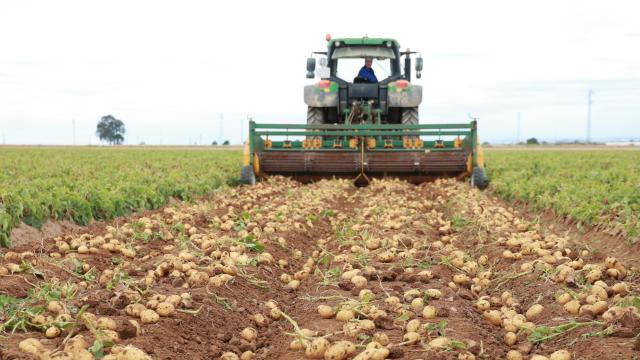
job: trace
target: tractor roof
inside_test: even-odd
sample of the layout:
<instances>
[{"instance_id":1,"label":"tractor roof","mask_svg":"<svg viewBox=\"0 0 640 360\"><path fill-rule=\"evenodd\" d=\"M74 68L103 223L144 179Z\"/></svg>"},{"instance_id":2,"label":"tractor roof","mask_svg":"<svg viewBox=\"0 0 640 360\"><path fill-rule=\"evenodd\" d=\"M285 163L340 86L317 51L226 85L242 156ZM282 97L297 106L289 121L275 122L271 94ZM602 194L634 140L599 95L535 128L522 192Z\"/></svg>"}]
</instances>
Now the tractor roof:
<instances>
[{"instance_id":1,"label":"tractor roof","mask_svg":"<svg viewBox=\"0 0 640 360\"><path fill-rule=\"evenodd\" d=\"M400 45L395 39L387 38L373 38L364 37L360 38L338 38L330 40L328 45L331 46L338 40L346 45L359 45L380 46L384 46L386 42L390 42L396 47L400 47Z\"/></svg>"}]
</instances>

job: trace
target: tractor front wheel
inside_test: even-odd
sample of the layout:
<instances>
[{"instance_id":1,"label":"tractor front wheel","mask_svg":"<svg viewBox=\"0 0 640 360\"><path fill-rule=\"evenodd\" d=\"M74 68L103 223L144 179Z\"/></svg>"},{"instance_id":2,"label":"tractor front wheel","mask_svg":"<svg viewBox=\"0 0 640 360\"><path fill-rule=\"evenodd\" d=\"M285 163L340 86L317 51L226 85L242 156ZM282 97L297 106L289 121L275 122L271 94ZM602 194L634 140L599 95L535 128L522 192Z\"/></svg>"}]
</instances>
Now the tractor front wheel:
<instances>
[{"instance_id":1,"label":"tractor front wheel","mask_svg":"<svg viewBox=\"0 0 640 360\"><path fill-rule=\"evenodd\" d=\"M245 185L255 185L256 181L255 175L252 166L243 166L241 170L240 183L240 184Z\"/></svg>"},{"instance_id":2,"label":"tractor front wheel","mask_svg":"<svg viewBox=\"0 0 640 360\"><path fill-rule=\"evenodd\" d=\"M471 177L471 185L478 188L478 189L483 190L488 186L489 180L485 174L484 168L480 167L474 167L473 170Z\"/></svg>"}]
</instances>

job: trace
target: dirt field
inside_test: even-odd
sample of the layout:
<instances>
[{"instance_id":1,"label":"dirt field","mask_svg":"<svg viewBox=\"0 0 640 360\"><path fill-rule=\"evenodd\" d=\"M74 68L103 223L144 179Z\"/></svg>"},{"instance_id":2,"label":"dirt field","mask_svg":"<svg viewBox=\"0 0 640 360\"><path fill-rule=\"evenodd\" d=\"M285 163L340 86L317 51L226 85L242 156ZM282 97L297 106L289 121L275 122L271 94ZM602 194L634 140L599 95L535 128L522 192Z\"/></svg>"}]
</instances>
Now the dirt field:
<instances>
[{"instance_id":1,"label":"dirt field","mask_svg":"<svg viewBox=\"0 0 640 360\"><path fill-rule=\"evenodd\" d=\"M619 239L595 232L580 234L552 218L513 209L500 200L450 179L416 186L397 181L378 181L365 188L354 188L350 182L336 180L304 185L277 176L251 188L232 188L197 203L176 205L139 217L108 224L97 223L84 230L45 241L43 252L39 242L4 251L0 266L0 300L5 309L0 317L5 332L0 339L0 359L83 359L91 357L109 359L375 359L630 359L640 357L636 340L640 330L640 316L636 307L638 250Z\"/></svg>"}]
</instances>

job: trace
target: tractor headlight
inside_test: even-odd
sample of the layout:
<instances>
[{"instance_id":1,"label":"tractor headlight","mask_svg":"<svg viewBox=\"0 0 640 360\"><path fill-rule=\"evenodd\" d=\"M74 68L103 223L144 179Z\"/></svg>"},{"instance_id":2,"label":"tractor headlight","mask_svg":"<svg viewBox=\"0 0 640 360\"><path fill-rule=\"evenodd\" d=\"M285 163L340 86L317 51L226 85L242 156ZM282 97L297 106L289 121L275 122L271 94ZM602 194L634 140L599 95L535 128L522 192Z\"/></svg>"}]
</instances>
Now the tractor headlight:
<instances>
[{"instance_id":1,"label":"tractor headlight","mask_svg":"<svg viewBox=\"0 0 640 360\"><path fill-rule=\"evenodd\" d=\"M392 45L391 42L387 41L386 44L387 47L390 48L391 48Z\"/></svg>"},{"instance_id":2,"label":"tractor headlight","mask_svg":"<svg viewBox=\"0 0 640 360\"><path fill-rule=\"evenodd\" d=\"M335 43L335 47L339 47L341 44L341 42L340 41L336 41Z\"/></svg>"}]
</instances>

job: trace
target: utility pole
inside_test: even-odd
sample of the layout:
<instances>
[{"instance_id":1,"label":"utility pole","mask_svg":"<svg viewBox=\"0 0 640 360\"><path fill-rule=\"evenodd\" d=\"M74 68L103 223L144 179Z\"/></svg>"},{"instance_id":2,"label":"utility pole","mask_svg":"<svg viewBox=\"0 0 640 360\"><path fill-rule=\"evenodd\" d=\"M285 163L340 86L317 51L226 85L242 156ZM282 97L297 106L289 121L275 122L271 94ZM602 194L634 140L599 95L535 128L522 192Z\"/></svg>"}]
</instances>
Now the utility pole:
<instances>
[{"instance_id":1,"label":"utility pole","mask_svg":"<svg viewBox=\"0 0 640 360\"><path fill-rule=\"evenodd\" d=\"M219 128L219 145L222 145L223 143L223 115L224 114L220 113Z\"/></svg>"},{"instance_id":2,"label":"utility pole","mask_svg":"<svg viewBox=\"0 0 640 360\"><path fill-rule=\"evenodd\" d=\"M521 115L519 111L517 114L517 143L520 143L521 135Z\"/></svg>"},{"instance_id":3,"label":"utility pole","mask_svg":"<svg viewBox=\"0 0 640 360\"><path fill-rule=\"evenodd\" d=\"M591 114L592 96L593 92L590 88L588 91L588 104L587 123L587 143L591 143Z\"/></svg>"},{"instance_id":4,"label":"utility pole","mask_svg":"<svg viewBox=\"0 0 640 360\"><path fill-rule=\"evenodd\" d=\"M76 143L76 132L75 119L72 119L73 138L73 144L75 147Z\"/></svg>"},{"instance_id":5,"label":"utility pole","mask_svg":"<svg viewBox=\"0 0 640 360\"><path fill-rule=\"evenodd\" d=\"M244 123L241 121L246 121L244 120L244 116L241 116L240 133L240 144L244 144ZM247 114L246 116L246 120L247 122L249 118L249 114Z\"/></svg>"}]
</instances>

